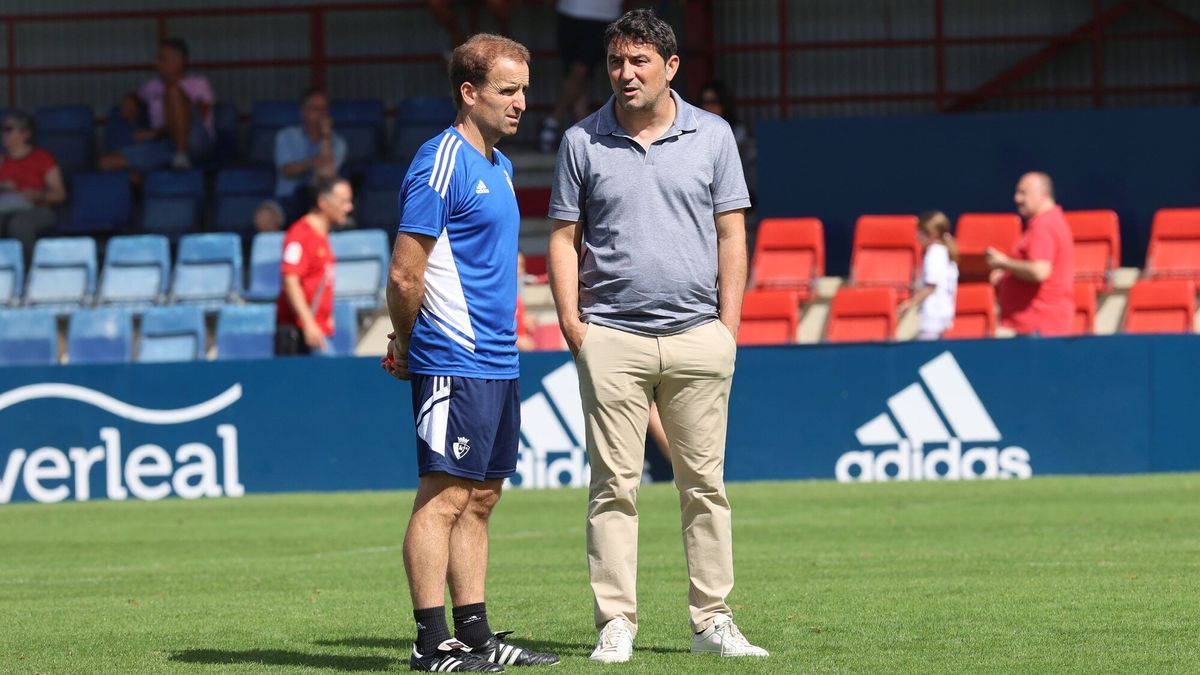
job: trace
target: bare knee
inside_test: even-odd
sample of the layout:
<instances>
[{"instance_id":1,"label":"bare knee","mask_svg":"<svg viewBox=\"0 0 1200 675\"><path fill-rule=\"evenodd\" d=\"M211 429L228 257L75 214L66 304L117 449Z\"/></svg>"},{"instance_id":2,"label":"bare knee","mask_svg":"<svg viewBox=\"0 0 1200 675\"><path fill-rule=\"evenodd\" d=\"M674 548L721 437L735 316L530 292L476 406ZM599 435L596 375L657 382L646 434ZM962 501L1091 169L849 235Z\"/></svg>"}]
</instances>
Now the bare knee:
<instances>
[{"instance_id":1,"label":"bare knee","mask_svg":"<svg viewBox=\"0 0 1200 675\"><path fill-rule=\"evenodd\" d=\"M421 478L413 511L413 518L429 519L449 528L467 509L470 503L472 491L469 482L451 476L430 474Z\"/></svg>"},{"instance_id":2,"label":"bare knee","mask_svg":"<svg viewBox=\"0 0 1200 675\"><path fill-rule=\"evenodd\" d=\"M501 491L499 487L491 487L477 488L472 489L469 502L466 508L466 513L480 520L484 521L488 520L492 511L501 498Z\"/></svg>"}]
</instances>

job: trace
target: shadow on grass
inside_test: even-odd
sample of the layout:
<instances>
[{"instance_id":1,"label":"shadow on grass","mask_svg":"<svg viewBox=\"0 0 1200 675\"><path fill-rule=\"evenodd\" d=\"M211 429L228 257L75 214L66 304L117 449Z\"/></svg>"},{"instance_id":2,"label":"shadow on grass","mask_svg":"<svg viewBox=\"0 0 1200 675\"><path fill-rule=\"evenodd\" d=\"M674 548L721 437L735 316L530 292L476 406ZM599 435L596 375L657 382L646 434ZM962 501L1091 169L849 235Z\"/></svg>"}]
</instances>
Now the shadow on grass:
<instances>
[{"instance_id":1,"label":"shadow on grass","mask_svg":"<svg viewBox=\"0 0 1200 675\"><path fill-rule=\"evenodd\" d=\"M279 650L244 650L193 649L173 653L169 658L173 661L185 663L214 665L249 664L277 666L298 666L343 671L376 671L385 670L401 662L400 659L378 656L358 656L311 654Z\"/></svg>"},{"instance_id":2,"label":"shadow on grass","mask_svg":"<svg viewBox=\"0 0 1200 675\"><path fill-rule=\"evenodd\" d=\"M401 651L406 657L412 645L412 638L402 639L371 637L352 637L340 639L314 641L317 646L392 649ZM511 641L515 645L538 652L549 652L564 656L589 656L593 645L581 643L565 643L553 641L517 638Z\"/></svg>"}]
</instances>

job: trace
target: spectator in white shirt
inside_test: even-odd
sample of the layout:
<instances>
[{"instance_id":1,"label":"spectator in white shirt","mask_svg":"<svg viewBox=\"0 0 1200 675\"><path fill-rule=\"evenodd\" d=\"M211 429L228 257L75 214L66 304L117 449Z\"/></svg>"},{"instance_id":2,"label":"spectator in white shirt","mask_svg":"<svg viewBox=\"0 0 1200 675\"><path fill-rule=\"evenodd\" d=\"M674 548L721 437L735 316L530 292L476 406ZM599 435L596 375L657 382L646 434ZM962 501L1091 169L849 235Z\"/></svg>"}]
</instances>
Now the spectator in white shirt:
<instances>
[{"instance_id":1,"label":"spectator in white shirt","mask_svg":"<svg viewBox=\"0 0 1200 675\"><path fill-rule=\"evenodd\" d=\"M919 309L917 340L936 340L953 325L958 281L958 247L950 231L950 222L944 213L937 210L920 214L918 221L918 238L924 250L922 272L918 289L911 298L901 303L898 310L901 314L916 305Z\"/></svg>"}]
</instances>

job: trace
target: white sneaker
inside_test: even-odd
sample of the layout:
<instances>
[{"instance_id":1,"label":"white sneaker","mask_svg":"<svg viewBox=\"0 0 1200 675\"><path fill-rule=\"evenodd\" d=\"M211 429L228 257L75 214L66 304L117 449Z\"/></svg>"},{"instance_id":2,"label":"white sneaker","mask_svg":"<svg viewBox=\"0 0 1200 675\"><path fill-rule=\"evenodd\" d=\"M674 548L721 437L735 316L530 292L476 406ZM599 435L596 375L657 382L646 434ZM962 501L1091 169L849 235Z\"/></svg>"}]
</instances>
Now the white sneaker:
<instances>
[{"instance_id":1,"label":"white sneaker","mask_svg":"<svg viewBox=\"0 0 1200 675\"><path fill-rule=\"evenodd\" d=\"M753 645L745 638L730 618L724 615L718 615L711 626L705 630L693 636L692 653L697 654L717 654L723 657L742 657L747 656L766 657L770 654L764 649Z\"/></svg>"},{"instance_id":2,"label":"white sneaker","mask_svg":"<svg viewBox=\"0 0 1200 675\"><path fill-rule=\"evenodd\" d=\"M599 638L595 649L589 658L592 660L607 663L623 663L631 659L633 636L628 623L622 618L617 618L609 621L600 632Z\"/></svg>"}]
</instances>

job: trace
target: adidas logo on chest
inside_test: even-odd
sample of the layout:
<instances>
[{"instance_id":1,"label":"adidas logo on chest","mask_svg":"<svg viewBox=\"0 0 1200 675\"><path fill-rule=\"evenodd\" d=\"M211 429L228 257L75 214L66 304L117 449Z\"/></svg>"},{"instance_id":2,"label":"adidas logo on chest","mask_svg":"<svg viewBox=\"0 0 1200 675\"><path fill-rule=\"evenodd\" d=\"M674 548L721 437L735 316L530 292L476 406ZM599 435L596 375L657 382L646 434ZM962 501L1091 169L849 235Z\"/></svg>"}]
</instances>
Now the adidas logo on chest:
<instances>
[{"instance_id":1,"label":"adidas logo on chest","mask_svg":"<svg viewBox=\"0 0 1200 675\"><path fill-rule=\"evenodd\" d=\"M475 187L475 192L477 195L482 194L489 194L490 192L488 187L481 178L477 183Z\"/></svg>"}]
</instances>

